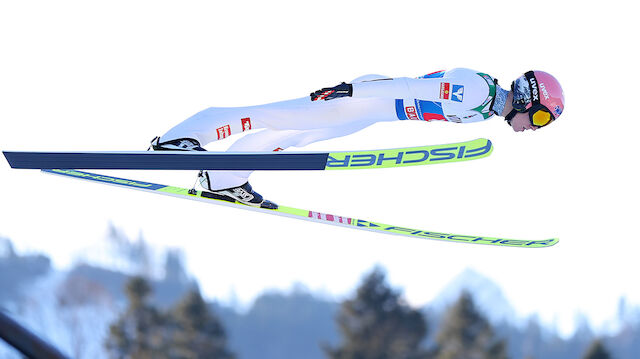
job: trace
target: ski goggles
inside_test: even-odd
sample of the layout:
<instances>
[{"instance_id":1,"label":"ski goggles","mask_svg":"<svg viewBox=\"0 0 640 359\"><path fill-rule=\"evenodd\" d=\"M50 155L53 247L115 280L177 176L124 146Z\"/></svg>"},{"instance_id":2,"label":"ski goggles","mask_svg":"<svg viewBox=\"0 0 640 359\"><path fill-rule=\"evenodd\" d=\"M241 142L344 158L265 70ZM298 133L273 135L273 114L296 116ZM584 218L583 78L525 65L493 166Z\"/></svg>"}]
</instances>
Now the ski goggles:
<instances>
[{"instance_id":1,"label":"ski goggles","mask_svg":"<svg viewBox=\"0 0 640 359\"><path fill-rule=\"evenodd\" d=\"M533 125L539 127L543 127L547 125L552 122L555 118L549 110L543 105L539 105L539 108L535 108L533 107L528 110L530 120Z\"/></svg>"},{"instance_id":2,"label":"ski goggles","mask_svg":"<svg viewBox=\"0 0 640 359\"><path fill-rule=\"evenodd\" d=\"M528 112L531 123L537 127L543 127L555 120L555 117L547 107L540 103L540 96L536 78L535 77L533 71L529 71L519 78L514 81L511 86L513 97L512 105L514 110L521 113Z\"/></svg>"}]
</instances>

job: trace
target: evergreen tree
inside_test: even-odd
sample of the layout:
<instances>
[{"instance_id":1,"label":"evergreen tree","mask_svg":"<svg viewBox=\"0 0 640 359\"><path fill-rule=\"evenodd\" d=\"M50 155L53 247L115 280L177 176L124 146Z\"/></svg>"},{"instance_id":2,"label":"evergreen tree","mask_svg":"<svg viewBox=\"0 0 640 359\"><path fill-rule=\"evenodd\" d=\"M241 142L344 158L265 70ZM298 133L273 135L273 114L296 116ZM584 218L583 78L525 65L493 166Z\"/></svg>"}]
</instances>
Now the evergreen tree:
<instances>
[{"instance_id":1,"label":"evergreen tree","mask_svg":"<svg viewBox=\"0 0 640 359\"><path fill-rule=\"evenodd\" d=\"M182 252L176 249L171 249L166 252L164 271L165 281L175 282L182 283L186 282L188 278L185 270L182 256Z\"/></svg>"},{"instance_id":2,"label":"evergreen tree","mask_svg":"<svg viewBox=\"0 0 640 359\"><path fill-rule=\"evenodd\" d=\"M494 333L493 329L486 318L476 309L471 295L465 290L455 304L447 311L436 339L436 359L500 359L507 358L506 349L506 342L497 338Z\"/></svg>"},{"instance_id":3,"label":"evergreen tree","mask_svg":"<svg viewBox=\"0 0 640 359\"><path fill-rule=\"evenodd\" d=\"M585 359L611 359L611 356L601 340L596 338L591 344L583 357Z\"/></svg>"},{"instance_id":4,"label":"evergreen tree","mask_svg":"<svg viewBox=\"0 0 640 359\"><path fill-rule=\"evenodd\" d=\"M325 347L325 351L332 359L364 358L369 359L420 358L425 356L425 352L420 348L420 344L427 333L427 325L422 313L409 307L401 298L399 293L388 286L385 277L385 273L377 266L371 273L366 276L357 290L356 297L343 302L337 320L343 339L342 345L336 348Z\"/></svg>"},{"instance_id":5,"label":"evergreen tree","mask_svg":"<svg viewBox=\"0 0 640 359\"><path fill-rule=\"evenodd\" d=\"M172 312L172 319L175 325L172 337L171 358L180 359L219 358L219 359L234 358L234 356L226 347L226 337L224 329L220 322L210 311L207 304L203 299L198 289L194 289L187 293L183 299L176 306Z\"/></svg>"},{"instance_id":6,"label":"evergreen tree","mask_svg":"<svg viewBox=\"0 0 640 359\"><path fill-rule=\"evenodd\" d=\"M137 359L167 358L164 344L168 333L165 328L166 321L156 309L148 303L148 297L152 293L148 281L141 277L134 277L127 282L125 290L128 301L128 308L110 328L110 333L105 344L110 358L121 359L126 358Z\"/></svg>"}]
</instances>

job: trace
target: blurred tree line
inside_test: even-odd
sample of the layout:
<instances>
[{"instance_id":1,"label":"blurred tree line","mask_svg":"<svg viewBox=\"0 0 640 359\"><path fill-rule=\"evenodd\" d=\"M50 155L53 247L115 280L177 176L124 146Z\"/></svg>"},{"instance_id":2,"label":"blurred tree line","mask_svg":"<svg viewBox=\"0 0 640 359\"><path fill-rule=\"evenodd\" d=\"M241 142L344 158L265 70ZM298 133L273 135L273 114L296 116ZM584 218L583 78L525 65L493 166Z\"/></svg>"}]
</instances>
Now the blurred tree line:
<instances>
[{"instance_id":1,"label":"blurred tree line","mask_svg":"<svg viewBox=\"0 0 640 359\"><path fill-rule=\"evenodd\" d=\"M197 288L190 290L174 307L167 311L162 311L150 304L149 299L151 288L147 280L139 276L133 278L127 282L125 291L128 301L128 307L111 327L105 345L110 357L121 359L129 358L142 359L180 359L213 358L230 359L235 357L227 348L226 334L218 318L212 314Z\"/></svg>"},{"instance_id":2,"label":"blurred tree line","mask_svg":"<svg viewBox=\"0 0 640 359\"><path fill-rule=\"evenodd\" d=\"M465 291L447 308L412 308L403 298L401 293L389 285L381 268L375 268L365 276L353 294L341 302L318 297L301 286L295 286L290 294L273 291L263 292L245 312L238 312L235 308L203 301L197 282L186 274L181 251L174 249L165 250L163 261L140 235L135 242L113 226L109 228L107 252L116 252L98 259L107 267L80 262L52 283L50 300L31 284L49 275L58 276L45 255L16 253L10 239L0 238L0 306L7 305L47 335L56 332L50 339L63 347L75 358L287 358L321 359L326 358L515 358L521 359L608 358L625 359L636 358L640 348L640 311L620 299L619 308L620 328L614 333L599 337L592 332L585 318L573 336L561 339L552 328L542 327L535 316L523 327L509 322L490 321L472 295ZM4 357L3 344L0 340L0 357Z\"/></svg>"},{"instance_id":3,"label":"blurred tree line","mask_svg":"<svg viewBox=\"0 0 640 359\"><path fill-rule=\"evenodd\" d=\"M399 291L394 289L387 283L385 272L377 266L363 278L354 296L343 301L335 319L340 333L339 342L333 345L326 343L318 343L327 358L336 359L506 359L508 342L500 336L475 305L471 293L463 292L455 303L448 308L437 328L430 328L423 312L408 305ZM197 287L191 290L173 307L161 311L150 303L151 286L143 277L134 277L126 283L127 308L111 327L105 346L111 359L139 359L158 358L162 359L235 358L235 354L228 347L227 335L221 321L204 301ZM583 354L582 359L606 359L613 358L602 341L596 338ZM428 332L434 330L433 340L427 341ZM525 359L543 359L529 356Z\"/></svg>"}]
</instances>

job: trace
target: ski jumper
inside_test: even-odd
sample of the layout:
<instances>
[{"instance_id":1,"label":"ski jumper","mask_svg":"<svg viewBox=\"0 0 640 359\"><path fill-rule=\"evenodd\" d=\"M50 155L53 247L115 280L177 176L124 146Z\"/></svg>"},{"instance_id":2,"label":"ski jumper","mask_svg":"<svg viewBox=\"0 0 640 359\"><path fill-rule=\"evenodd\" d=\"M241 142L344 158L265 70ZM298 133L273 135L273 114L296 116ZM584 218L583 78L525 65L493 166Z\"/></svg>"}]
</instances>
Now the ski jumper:
<instances>
[{"instance_id":1,"label":"ski jumper","mask_svg":"<svg viewBox=\"0 0 640 359\"><path fill-rule=\"evenodd\" d=\"M171 129L160 138L161 142L185 138L195 139L203 146L214 141L221 140L231 135L251 130L262 130L247 135L234 142L227 150L236 152L259 151L279 151L292 146L300 147L315 142L348 135L380 121L411 120L433 121L438 120L460 123L465 123L486 120L494 114L494 102L504 104L507 91L501 89L489 75L465 68L458 68L453 70L436 72L416 78L388 78L378 75L366 75L352 81L353 89L352 97L339 98L327 101L311 101L309 97L255 106L226 108L210 107L194 115ZM211 189L220 189L239 186L246 182L252 171L208 171Z\"/></svg>"}]
</instances>

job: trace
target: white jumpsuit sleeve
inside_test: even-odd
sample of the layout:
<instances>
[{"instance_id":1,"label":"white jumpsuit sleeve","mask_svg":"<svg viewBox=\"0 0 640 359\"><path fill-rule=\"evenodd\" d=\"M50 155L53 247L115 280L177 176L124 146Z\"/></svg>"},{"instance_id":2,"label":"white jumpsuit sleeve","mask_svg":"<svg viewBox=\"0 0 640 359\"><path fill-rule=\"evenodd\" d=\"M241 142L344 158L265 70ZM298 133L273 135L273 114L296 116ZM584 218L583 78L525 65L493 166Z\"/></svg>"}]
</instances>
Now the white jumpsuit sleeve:
<instances>
[{"instance_id":1,"label":"white jumpsuit sleeve","mask_svg":"<svg viewBox=\"0 0 640 359\"><path fill-rule=\"evenodd\" d=\"M428 75L418 78L405 78L382 79L353 83L353 98L378 98L395 99L398 119L422 120L426 121L439 120L454 122L474 122L484 120L492 116L491 106L495 93L495 84L493 78L487 75L470 69L457 68L449 71L435 73L434 77Z\"/></svg>"},{"instance_id":2,"label":"white jumpsuit sleeve","mask_svg":"<svg viewBox=\"0 0 640 359\"><path fill-rule=\"evenodd\" d=\"M403 77L400 78L376 80L357 83L352 84L353 88L353 98L377 97L382 98L409 98L436 99L437 97L440 80L424 79L414 79Z\"/></svg>"}]
</instances>

